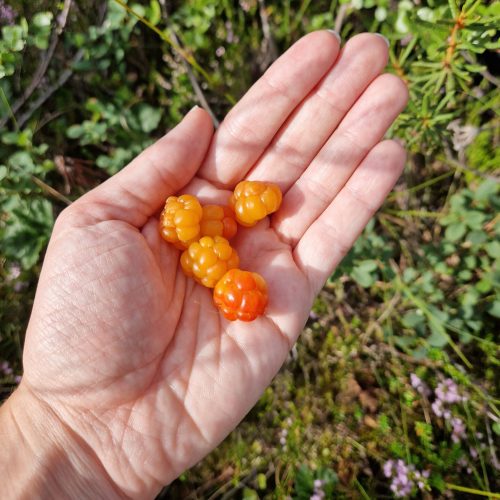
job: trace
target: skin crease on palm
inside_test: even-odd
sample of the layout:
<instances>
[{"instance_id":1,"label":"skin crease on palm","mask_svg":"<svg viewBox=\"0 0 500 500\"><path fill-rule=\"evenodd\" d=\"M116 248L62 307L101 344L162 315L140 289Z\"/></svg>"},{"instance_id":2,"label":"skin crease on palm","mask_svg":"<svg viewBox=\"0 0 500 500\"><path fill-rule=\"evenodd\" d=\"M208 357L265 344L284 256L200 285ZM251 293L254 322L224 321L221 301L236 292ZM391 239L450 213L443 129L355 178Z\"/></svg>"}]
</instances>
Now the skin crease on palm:
<instances>
[{"instance_id":1,"label":"skin crease on palm","mask_svg":"<svg viewBox=\"0 0 500 500\"><path fill-rule=\"evenodd\" d=\"M195 107L176 128L139 156L121 172L77 201L59 216L46 255L26 338L23 381L9 402L11 413L21 420L23 412L37 414L35 407L58 423L88 463L96 463L113 487L101 497L149 498L212 450L244 417L279 370L306 322L314 297L397 181L406 155L398 143L382 140L388 127L407 104L407 90L396 76L383 73L389 52L384 38L369 33L355 36L340 50L336 36L324 30L307 35L290 48L241 99L214 134L208 113ZM248 179L276 182L285 194L280 211L251 229L241 228L233 243L241 258L241 268L260 273L268 282L270 303L265 315L250 323L226 321L213 306L211 292L181 274L178 251L160 238L157 227L159 211L168 195L185 192L198 195L203 202L226 202L237 181Z\"/></svg>"}]
</instances>

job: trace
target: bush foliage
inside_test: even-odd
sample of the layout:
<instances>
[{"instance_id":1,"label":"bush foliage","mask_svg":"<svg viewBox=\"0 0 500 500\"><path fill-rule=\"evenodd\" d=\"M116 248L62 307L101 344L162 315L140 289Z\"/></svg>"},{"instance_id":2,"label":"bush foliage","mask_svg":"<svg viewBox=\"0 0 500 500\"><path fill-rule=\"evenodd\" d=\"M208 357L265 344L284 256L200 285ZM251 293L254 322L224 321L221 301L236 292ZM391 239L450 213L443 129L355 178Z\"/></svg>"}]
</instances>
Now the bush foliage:
<instances>
[{"instance_id":1,"label":"bush foliage","mask_svg":"<svg viewBox=\"0 0 500 500\"><path fill-rule=\"evenodd\" d=\"M398 75L409 85L410 103L388 133L404 143L410 155L401 181L317 298L304 332L283 369L244 421L217 450L163 491L161 498L378 498L413 496L428 498L469 498L498 491L499 462L495 447L500 431L498 403L498 319L500 315L499 123L498 32L500 3L473 0L347 0L271 0L154 0L10 1L0 0L0 385L4 399L20 380L23 337L46 244L55 218L64 206L114 173L179 120L202 95L218 121L279 54L307 31L336 28L344 40L362 31L378 31L390 39L389 71Z\"/></svg>"}]
</instances>

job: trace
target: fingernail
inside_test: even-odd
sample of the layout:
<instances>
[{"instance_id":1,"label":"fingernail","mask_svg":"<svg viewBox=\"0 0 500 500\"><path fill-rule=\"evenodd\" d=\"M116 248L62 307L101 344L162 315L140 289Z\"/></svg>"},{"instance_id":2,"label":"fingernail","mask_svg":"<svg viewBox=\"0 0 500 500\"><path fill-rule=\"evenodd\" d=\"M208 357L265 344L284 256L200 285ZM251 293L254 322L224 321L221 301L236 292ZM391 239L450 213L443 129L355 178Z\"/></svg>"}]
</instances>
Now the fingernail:
<instances>
[{"instance_id":1,"label":"fingernail","mask_svg":"<svg viewBox=\"0 0 500 500\"><path fill-rule=\"evenodd\" d=\"M386 38L388 37L386 37L380 33L373 33L376 35L380 37L384 40L388 47L390 47L390 43L388 39Z\"/></svg>"},{"instance_id":2,"label":"fingernail","mask_svg":"<svg viewBox=\"0 0 500 500\"><path fill-rule=\"evenodd\" d=\"M189 114L196 109L200 107L198 105L194 105L189 111L187 114Z\"/></svg>"},{"instance_id":3,"label":"fingernail","mask_svg":"<svg viewBox=\"0 0 500 500\"><path fill-rule=\"evenodd\" d=\"M326 30L331 33L333 35L334 35L337 40L338 40L339 44L341 43L341 38L339 34L338 35L337 31L330 29Z\"/></svg>"}]
</instances>

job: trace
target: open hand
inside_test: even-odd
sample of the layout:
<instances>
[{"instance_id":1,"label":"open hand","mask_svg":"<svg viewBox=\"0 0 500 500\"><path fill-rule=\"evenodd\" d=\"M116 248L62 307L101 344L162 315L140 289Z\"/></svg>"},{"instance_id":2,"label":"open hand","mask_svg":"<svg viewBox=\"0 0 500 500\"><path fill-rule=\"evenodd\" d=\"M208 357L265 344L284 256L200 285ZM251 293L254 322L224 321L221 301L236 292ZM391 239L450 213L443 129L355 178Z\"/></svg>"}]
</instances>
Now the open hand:
<instances>
[{"instance_id":1,"label":"open hand","mask_svg":"<svg viewBox=\"0 0 500 500\"><path fill-rule=\"evenodd\" d=\"M383 74L388 51L384 38L366 33L352 38L340 52L337 37L324 30L305 36L283 55L234 107L214 135L209 115L199 107L192 110L176 128L144 152L117 175L78 200L58 217L45 259L26 339L24 358L25 373L12 410L19 413L36 405L64 430L88 463L96 463L111 485L101 498L125 495L135 498L153 497L159 489L212 450L248 412L279 369L303 327L316 294L383 201L402 171L405 153L395 141L379 141L407 102L406 86L394 75ZM187 192L198 195L203 202L225 203L236 183L245 178L278 183L285 195L280 211L250 230L241 228L233 243L241 257L241 268L261 273L269 285L269 304L266 315L251 323L229 322L214 308L211 292L185 277L178 266L179 252L158 235L158 213L168 195Z\"/></svg>"}]
</instances>

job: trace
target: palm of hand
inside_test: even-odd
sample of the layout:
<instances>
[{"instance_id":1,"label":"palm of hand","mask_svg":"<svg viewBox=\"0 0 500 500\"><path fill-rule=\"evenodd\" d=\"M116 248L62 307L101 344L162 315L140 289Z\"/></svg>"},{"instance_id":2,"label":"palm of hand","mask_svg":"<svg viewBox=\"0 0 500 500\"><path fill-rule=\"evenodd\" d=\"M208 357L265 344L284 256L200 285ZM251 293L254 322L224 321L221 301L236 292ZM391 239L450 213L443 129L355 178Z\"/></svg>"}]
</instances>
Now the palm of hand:
<instances>
[{"instance_id":1,"label":"palm of hand","mask_svg":"<svg viewBox=\"0 0 500 500\"><path fill-rule=\"evenodd\" d=\"M53 361L49 366L28 361L26 374L32 386L75 428L82 428L81 412L85 413L86 440L90 439L106 469L117 483L127 487L146 476L158 477L156 488L179 473L209 451L244 415L283 362L292 341L277 326L285 321L295 325L290 331L297 331L303 322L312 298L304 275L295 265L290 246L281 240L265 221L250 230L241 230L235 243L245 267L266 275L273 301L265 316L249 324L227 322L214 307L211 291L186 278L178 268L179 252L162 240L158 233L156 218L151 218L141 231L121 221L108 221L92 226L55 231L46 268L57 272L45 277L57 297L48 295L34 314L56 319L59 325L72 325L71 331L61 331L56 324L35 331L26 355ZM130 459L124 469L116 452L140 459ZM114 443L121 439L124 446L119 449L101 444L103 440ZM291 301L295 302L296 310L287 310ZM92 315L79 313L91 309Z\"/></svg>"},{"instance_id":2,"label":"palm of hand","mask_svg":"<svg viewBox=\"0 0 500 500\"><path fill-rule=\"evenodd\" d=\"M286 193L281 213L251 229L242 229L233 243L240 255L243 268L261 273L268 283L270 303L265 316L251 323L227 322L213 306L211 291L184 277L178 266L179 252L160 239L154 215L167 195L189 183L183 190L198 195L206 201L224 201L229 193L215 186L230 186L245 176L247 170L219 171L220 160L239 158L240 165L254 164L260 158L249 177L258 178L268 156L285 154L274 138L279 127L257 139L259 147L238 141L230 124L242 123L245 106L252 97L252 90L212 139L207 116L200 110L193 112L180 126L114 178L76 202L58 221L48 250L26 341L24 383L55 410L64 422L90 446L116 485L130 496L152 495L164 484L208 453L245 415L278 370L306 320L314 295L397 179L404 156L392 142L366 146L371 152L352 159L353 166L344 183L352 186L330 195L324 189L320 204L308 195L300 174L314 167L313 158L332 132L330 123L323 125L325 137L307 153L300 173L273 172L266 180L279 181ZM312 51L318 42L329 55L304 88L284 117L304 98L335 60L337 47L333 37L323 32L307 37L300 50ZM379 165L382 157L389 164L361 196L357 187L366 181L362 172ZM405 96L400 91L401 97L379 120L379 129L384 130L404 104ZM352 133L348 131L330 146L339 154L352 147ZM336 227L328 222L335 214L348 219ZM144 164L154 168L155 175L148 179L143 178ZM173 158L160 174L158 157ZM294 126L293 120L280 128L282 137ZM365 35L367 45L366 52L374 51L372 37ZM351 212L356 203L363 205L358 214ZM360 94L373 78L368 75ZM302 209L297 211L297 200L303 198ZM336 253L329 250L334 243L339 247ZM206 157L197 177L192 177ZM198 146L191 144L198 133ZM302 64L319 64L317 59ZM359 180L353 173L358 168Z\"/></svg>"}]
</instances>

